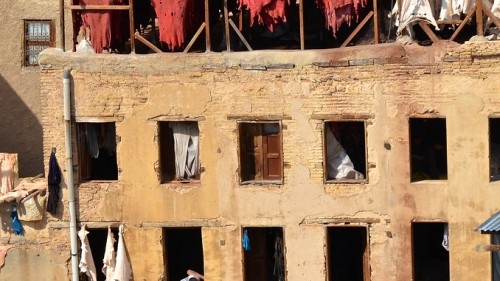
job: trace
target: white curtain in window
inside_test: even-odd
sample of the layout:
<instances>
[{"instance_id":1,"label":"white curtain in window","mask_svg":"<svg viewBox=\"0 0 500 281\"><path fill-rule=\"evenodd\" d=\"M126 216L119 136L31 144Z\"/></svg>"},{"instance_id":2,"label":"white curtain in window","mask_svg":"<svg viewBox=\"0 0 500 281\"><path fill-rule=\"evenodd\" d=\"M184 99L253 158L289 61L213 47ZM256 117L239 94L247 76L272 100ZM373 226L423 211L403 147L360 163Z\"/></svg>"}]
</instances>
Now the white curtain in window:
<instances>
[{"instance_id":1,"label":"white curtain in window","mask_svg":"<svg viewBox=\"0 0 500 281\"><path fill-rule=\"evenodd\" d=\"M328 179L363 179L364 175L354 169L354 166L350 158L347 154L345 150L340 143L336 138L330 128L326 125L327 156L328 174Z\"/></svg>"},{"instance_id":2,"label":"white curtain in window","mask_svg":"<svg viewBox=\"0 0 500 281\"><path fill-rule=\"evenodd\" d=\"M97 134L97 130L96 125L92 124L86 124L85 127L85 132L88 145L88 149L90 154L92 158L97 159L99 156L99 146Z\"/></svg>"},{"instance_id":3,"label":"white curtain in window","mask_svg":"<svg viewBox=\"0 0 500 281\"><path fill-rule=\"evenodd\" d=\"M176 175L176 179L183 179L195 177L198 170L199 161L198 152L198 140L199 132L197 123L193 122L174 122L169 124L172 129L174 140L175 159Z\"/></svg>"}]
</instances>

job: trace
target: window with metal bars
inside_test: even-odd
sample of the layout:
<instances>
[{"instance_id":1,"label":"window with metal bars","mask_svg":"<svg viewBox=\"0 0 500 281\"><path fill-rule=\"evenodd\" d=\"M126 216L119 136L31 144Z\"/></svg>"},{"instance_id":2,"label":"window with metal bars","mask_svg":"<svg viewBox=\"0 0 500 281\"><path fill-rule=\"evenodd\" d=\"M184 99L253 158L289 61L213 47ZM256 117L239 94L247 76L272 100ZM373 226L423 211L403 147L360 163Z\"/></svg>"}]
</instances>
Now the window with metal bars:
<instances>
[{"instance_id":1,"label":"window with metal bars","mask_svg":"<svg viewBox=\"0 0 500 281\"><path fill-rule=\"evenodd\" d=\"M54 47L54 26L52 20L25 20L24 23L24 66L35 66L39 64L38 56L41 51L49 47Z\"/></svg>"}]
</instances>

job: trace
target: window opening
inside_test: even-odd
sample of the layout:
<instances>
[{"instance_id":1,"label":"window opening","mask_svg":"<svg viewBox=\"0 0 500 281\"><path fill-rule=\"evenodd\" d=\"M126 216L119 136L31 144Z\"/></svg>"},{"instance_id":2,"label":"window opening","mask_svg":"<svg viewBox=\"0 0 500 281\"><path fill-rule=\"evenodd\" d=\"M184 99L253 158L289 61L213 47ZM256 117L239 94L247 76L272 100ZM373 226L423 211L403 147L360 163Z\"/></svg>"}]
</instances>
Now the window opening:
<instances>
[{"instance_id":1,"label":"window opening","mask_svg":"<svg viewBox=\"0 0 500 281\"><path fill-rule=\"evenodd\" d=\"M239 122L240 162L240 175L242 183L250 181L271 181L281 183L283 176L281 126L279 122L263 122L261 123Z\"/></svg>"},{"instance_id":2,"label":"window opening","mask_svg":"<svg viewBox=\"0 0 500 281\"><path fill-rule=\"evenodd\" d=\"M367 228L363 226L336 226L327 228L327 235L328 281L370 281L370 276L369 253Z\"/></svg>"},{"instance_id":3,"label":"window opening","mask_svg":"<svg viewBox=\"0 0 500 281\"><path fill-rule=\"evenodd\" d=\"M492 280L495 281L500 281L500 251L492 251ZM494 245L500 245L500 233L496 232L492 232L494 233L491 233L491 244Z\"/></svg>"},{"instance_id":4,"label":"window opening","mask_svg":"<svg viewBox=\"0 0 500 281\"><path fill-rule=\"evenodd\" d=\"M244 257L244 273L245 281L285 281L285 276L284 243L283 236L283 229L279 227L244 227L243 232L242 242Z\"/></svg>"},{"instance_id":5,"label":"window opening","mask_svg":"<svg viewBox=\"0 0 500 281\"><path fill-rule=\"evenodd\" d=\"M500 118L489 118L489 133L490 155L490 181L496 181L500 180Z\"/></svg>"},{"instance_id":6,"label":"window opening","mask_svg":"<svg viewBox=\"0 0 500 281\"><path fill-rule=\"evenodd\" d=\"M161 183L175 181L188 182L194 180L198 180L200 176L199 149L199 132L198 123L194 121L163 121L159 123L159 135Z\"/></svg>"},{"instance_id":7,"label":"window opening","mask_svg":"<svg viewBox=\"0 0 500 281\"><path fill-rule=\"evenodd\" d=\"M411 146L410 151L411 155L411 181L413 182L425 180L430 180L447 179L447 152L446 129L446 120L443 118L410 118L410 142Z\"/></svg>"},{"instance_id":8,"label":"window opening","mask_svg":"<svg viewBox=\"0 0 500 281\"><path fill-rule=\"evenodd\" d=\"M204 275L204 263L202 239L202 231L200 227L191 227L187 228L163 228L164 258L167 280L181 280L187 276L187 270L193 270L202 275Z\"/></svg>"},{"instance_id":9,"label":"window opening","mask_svg":"<svg viewBox=\"0 0 500 281\"><path fill-rule=\"evenodd\" d=\"M24 65L27 66L34 66L38 65L38 56L40 52L49 47L54 47L55 43L53 32L53 25L52 21L48 20L24 20Z\"/></svg>"},{"instance_id":10,"label":"window opening","mask_svg":"<svg viewBox=\"0 0 500 281\"><path fill-rule=\"evenodd\" d=\"M105 122L103 123L78 123L77 126L80 175L81 180L117 180L118 176L117 158L116 151L116 139L115 122Z\"/></svg>"},{"instance_id":11,"label":"window opening","mask_svg":"<svg viewBox=\"0 0 500 281\"><path fill-rule=\"evenodd\" d=\"M92 252L92 256L96 269L97 281L106 281L106 275L102 272L103 264L103 259L105 254L106 246L108 235L108 229L91 229L87 228L88 233L87 238ZM118 228L112 226L111 231L113 236L114 242L113 246L116 254L117 249L118 239ZM86 274L80 274L80 280L85 280L92 281Z\"/></svg>"},{"instance_id":12,"label":"window opening","mask_svg":"<svg viewBox=\"0 0 500 281\"><path fill-rule=\"evenodd\" d=\"M414 280L426 280L445 281L449 280L449 259L448 244L449 246L448 224L440 222L412 222L412 230L413 270Z\"/></svg>"},{"instance_id":13,"label":"window opening","mask_svg":"<svg viewBox=\"0 0 500 281\"><path fill-rule=\"evenodd\" d=\"M325 129L326 177L326 181L347 180L353 180L357 182L364 179L366 174L366 153L365 130L365 125L364 121L335 121L331 122L325 122Z\"/></svg>"}]
</instances>

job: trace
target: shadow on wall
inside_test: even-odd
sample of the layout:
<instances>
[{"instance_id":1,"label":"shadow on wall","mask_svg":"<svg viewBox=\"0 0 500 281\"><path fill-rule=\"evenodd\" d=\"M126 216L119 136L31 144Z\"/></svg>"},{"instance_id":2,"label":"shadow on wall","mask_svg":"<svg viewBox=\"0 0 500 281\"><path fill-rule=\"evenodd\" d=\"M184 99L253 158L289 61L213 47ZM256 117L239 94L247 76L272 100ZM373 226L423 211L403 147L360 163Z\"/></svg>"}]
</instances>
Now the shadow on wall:
<instances>
[{"instance_id":1,"label":"shadow on wall","mask_svg":"<svg viewBox=\"0 0 500 281\"><path fill-rule=\"evenodd\" d=\"M34 113L31 110L18 95L15 90L11 87L4 77L0 75L0 152L18 153L19 169L19 177L28 177L43 173L43 134L42 127Z\"/></svg>"}]
</instances>

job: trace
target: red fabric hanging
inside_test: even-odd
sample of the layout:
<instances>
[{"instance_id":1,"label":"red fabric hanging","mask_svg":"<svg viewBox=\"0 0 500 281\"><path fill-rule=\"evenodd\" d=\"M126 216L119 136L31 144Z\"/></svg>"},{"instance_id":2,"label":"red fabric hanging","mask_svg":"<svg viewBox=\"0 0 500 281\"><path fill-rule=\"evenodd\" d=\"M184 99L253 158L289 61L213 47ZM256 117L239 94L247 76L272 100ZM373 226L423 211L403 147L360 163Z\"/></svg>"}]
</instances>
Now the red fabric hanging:
<instances>
[{"instance_id":1,"label":"red fabric hanging","mask_svg":"<svg viewBox=\"0 0 500 281\"><path fill-rule=\"evenodd\" d=\"M73 24L74 34L73 39L76 44L76 37L83 26L83 34L84 36L87 28L90 33L90 41L96 53L101 53L105 49L112 49L122 47L129 37L129 30L128 13L125 11L79 11L73 12ZM72 5L125 5L129 3L125 0L72 0Z\"/></svg>"},{"instance_id":2,"label":"red fabric hanging","mask_svg":"<svg viewBox=\"0 0 500 281\"><path fill-rule=\"evenodd\" d=\"M150 0L155 10L158 20L160 41L166 44L172 52L183 45L187 34L193 26L193 22L195 13L195 9L194 0Z\"/></svg>"},{"instance_id":3,"label":"red fabric hanging","mask_svg":"<svg viewBox=\"0 0 500 281\"><path fill-rule=\"evenodd\" d=\"M241 0L239 8L240 10L245 5L250 11L250 24L252 27L256 18L258 24L266 26L272 33L275 27L282 22L286 22L286 9L289 4L289 0Z\"/></svg>"},{"instance_id":4,"label":"red fabric hanging","mask_svg":"<svg viewBox=\"0 0 500 281\"><path fill-rule=\"evenodd\" d=\"M334 37L336 37L336 33L340 28L343 23L347 23L349 26L354 16L357 22L359 19L360 8L367 6L367 0L318 0L319 6L323 10L326 20L327 28L331 29Z\"/></svg>"}]
</instances>

